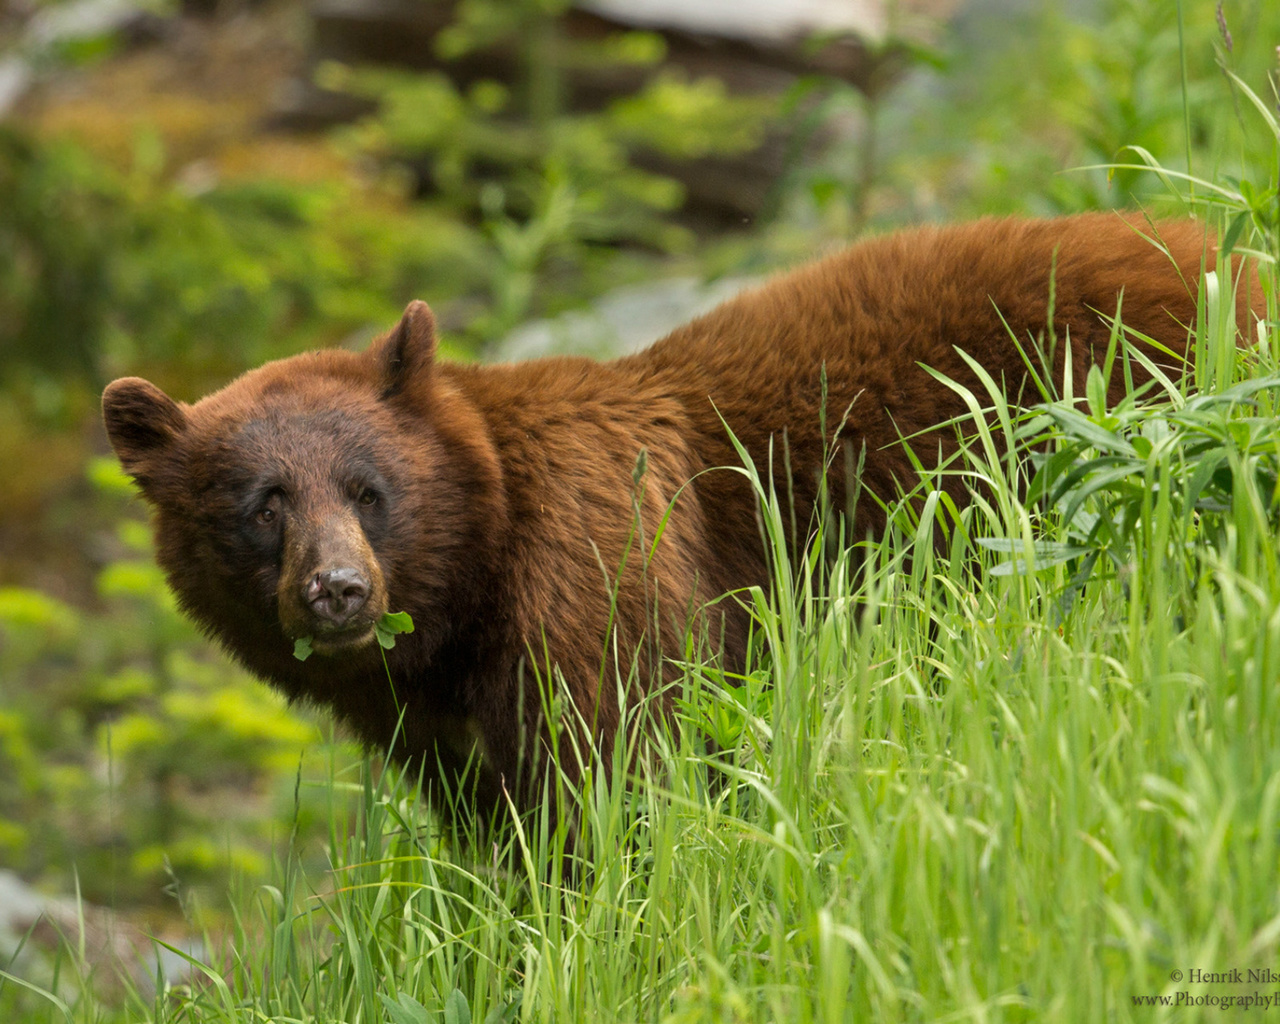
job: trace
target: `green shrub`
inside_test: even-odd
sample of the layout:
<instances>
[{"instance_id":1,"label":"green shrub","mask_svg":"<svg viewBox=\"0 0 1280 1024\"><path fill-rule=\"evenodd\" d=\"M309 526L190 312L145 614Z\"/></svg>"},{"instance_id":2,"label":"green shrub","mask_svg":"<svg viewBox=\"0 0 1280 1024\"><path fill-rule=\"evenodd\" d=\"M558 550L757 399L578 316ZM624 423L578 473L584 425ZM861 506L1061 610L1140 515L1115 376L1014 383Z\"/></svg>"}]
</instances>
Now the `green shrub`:
<instances>
[{"instance_id":1,"label":"green shrub","mask_svg":"<svg viewBox=\"0 0 1280 1024\"><path fill-rule=\"evenodd\" d=\"M7 865L70 888L74 877L87 900L117 904L156 903L174 884L184 899L200 892L204 905L217 912L232 877L263 874L282 839L280 820L292 821L300 843L321 836L331 798L299 783L327 773L328 762L355 756L332 746L310 716L288 709L279 696L211 650L180 613L154 560L148 528L124 514L132 489L113 458L93 462L91 477L119 512L118 557L104 567L98 577L101 609L78 611L39 592L21 588L0 589L0 677L20 683L0 690L0 840Z\"/></svg>"}]
</instances>

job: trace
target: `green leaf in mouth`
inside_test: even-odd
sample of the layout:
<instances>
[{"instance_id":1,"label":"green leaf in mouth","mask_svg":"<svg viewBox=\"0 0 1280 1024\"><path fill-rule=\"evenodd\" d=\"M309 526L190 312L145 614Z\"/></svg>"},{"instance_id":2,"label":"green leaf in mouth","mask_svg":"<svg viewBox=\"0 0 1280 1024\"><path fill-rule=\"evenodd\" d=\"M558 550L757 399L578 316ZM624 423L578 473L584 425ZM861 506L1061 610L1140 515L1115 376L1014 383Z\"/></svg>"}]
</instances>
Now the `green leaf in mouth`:
<instances>
[{"instance_id":1,"label":"green leaf in mouth","mask_svg":"<svg viewBox=\"0 0 1280 1024\"><path fill-rule=\"evenodd\" d=\"M379 644L385 649L392 649L395 644L395 635L403 633L411 633L415 628L411 617L407 612L387 613L383 614L375 626L375 633Z\"/></svg>"},{"instance_id":2,"label":"green leaf in mouth","mask_svg":"<svg viewBox=\"0 0 1280 1024\"><path fill-rule=\"evenodd\" d=\"M383 614L375 625L375 634L379 644L385 649L394 648L396 635L413 632L414 626L411 616L406 612L388 613ZM312 636L305 636L295 640L293 656L300 661L305 661L314 652Z\"/></svg>"}]
</instances>

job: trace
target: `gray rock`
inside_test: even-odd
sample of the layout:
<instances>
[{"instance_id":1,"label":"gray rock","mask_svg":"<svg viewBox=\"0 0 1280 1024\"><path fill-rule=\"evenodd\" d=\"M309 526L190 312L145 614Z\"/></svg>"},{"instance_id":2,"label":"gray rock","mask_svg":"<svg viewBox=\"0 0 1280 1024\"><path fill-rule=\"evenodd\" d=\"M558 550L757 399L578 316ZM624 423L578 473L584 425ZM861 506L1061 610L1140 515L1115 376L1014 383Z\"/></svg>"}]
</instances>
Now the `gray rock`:
<instances>
[{"instance_id":1,"label":"gray rock","mask_svg":"<svg viewBox=\"0 0 1280 1024\"><path fill-rule=\"evenodd\" d=\"M138 927L122 919L108 909L66 897L51 897L40 893L11 871L0 870L0 961L11 973L44 988L54 983L52 960L62 944L83 948L87 967L98 985L113 985L125 978L144 993L152 992L158 973L162 985L183 983L194 973L188 957L204 963L208 953L200 939L184 937L166 943L187 956L174 952Z\"/></svg>"},{"instance_id":2,"label":"gray rock","mask_svg":"<svg viewBox=\"0 0 1280 1024\"><path fill-rule=\"evenodd\" d=\"M20 57L12 56L0 57L0 118L4 117L13 107L25 92L32 80L32 70L27 61Z\"/></svg>"},{"instance_id":3,"label":"gray rock","mask_svg":"<svg viewBox=\"0 0 1280 1024\"><path fill-rule=\"evenodd\" d=\"M141 8L134 0L74 0L74 2L41 8L28 24L26 35L26 44L41 48L64 41L90 38L105 35L123 28L139 15Z\"/></svg>"},{"instance_id":4,"label":"gray rock","mask_svg":"<svg viewBox=\"0 0 1280 1024\"><path fill-rule=\"evenodd\" d=\"M511 332L496 346L494 361L515 361L553 354L575 354L602 357L620 356L640 350L686 322L704 313L756 283L758 279L745 277L724 278L708 283L692 277L681 277L653 283L622 287L607 294L586 309L570 311L553 318L530 322Z\"/></svg>"},{"instance_id":5,"label":"gray rock","mask_svg":"<svg viewBox=\"0 0 1280 1024\"><path fill-rule=\"evenodd\" d=\"M625 23L754 40L775 41L806 37L816 32L852 32L871 38L883 37L887 20L885 0L791 0L783 4L775 0L578 0L577 6Z\"/></svg>"}]
</instances>

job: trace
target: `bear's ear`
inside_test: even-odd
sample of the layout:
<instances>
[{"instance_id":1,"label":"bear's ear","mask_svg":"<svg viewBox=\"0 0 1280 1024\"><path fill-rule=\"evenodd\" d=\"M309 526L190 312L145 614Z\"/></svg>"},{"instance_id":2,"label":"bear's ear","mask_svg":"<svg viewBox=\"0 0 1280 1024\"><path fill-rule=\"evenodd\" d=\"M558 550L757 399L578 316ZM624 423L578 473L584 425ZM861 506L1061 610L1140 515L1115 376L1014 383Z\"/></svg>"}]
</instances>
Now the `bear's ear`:
<instances>
[{"instance_id":1,"label":"bear's ear","mask_svg":"<svg viewBox=\"0 0 1280 1024\"><path fill-rule=\"evenodd\" d=\"M380 355L383 380L383 398L390 398L400 393L415 377L429 375L434 361L437 343L434 316L425 301L413 300L407 307L399 323L382 345Z\"/></svg>"},{"instance_id":2,"label":"bear's ear","mask_svg":"<svg viewBox=\"0 0 1280 1024\"><path fill-rule=\"evenodd\" d=\"M187 419L181 407L156 386L141 378L132 377L115 380L103 392L103 416L109 440L123 467L146 490L148 482L146 468L153 457L163 452L186 429Z\"/></svg>"}]
</instances>

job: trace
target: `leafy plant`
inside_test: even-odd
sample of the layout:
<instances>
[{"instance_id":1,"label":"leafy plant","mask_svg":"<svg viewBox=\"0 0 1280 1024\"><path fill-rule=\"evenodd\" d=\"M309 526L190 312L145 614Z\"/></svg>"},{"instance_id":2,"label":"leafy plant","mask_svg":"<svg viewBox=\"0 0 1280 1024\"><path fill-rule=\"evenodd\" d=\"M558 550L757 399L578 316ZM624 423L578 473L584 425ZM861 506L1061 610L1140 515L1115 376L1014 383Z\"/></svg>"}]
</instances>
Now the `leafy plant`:
<instances>
[{"instance_id":1,"label":"leafy plant","mask_svg":"<svg viewBox=\"0 0 1280 1024\"><path fill-rule=\"evenodd\" d=\"M597 42L569 40L558 24L567 4L530 1L466 0L457 6L458 20L437 38L437 51L448 60L489 49L519 54L518 73L510 83L484 79L463 88L441 71L429 74L327 65L319 73L324 85L356 91L379 101L379 111L343 136L351 149L420 178L427 200L473 219L490 255L489 307L468 329L474 338L495 339L534 312L547 309L545 282L553 281L559 302L584 292L584 282L607 275L620 243L668 252L688 250L692 238L669 217L683 201L676 181L641 169L636 155L647 150L678 159L745 153L759 144L777 103L767 98L734 97L714 78L691 80L670 72L654 73L637 93L614 100L598 111L575 111L565 105L566 75L582 67L652 68L662 57L662 40L647 33L621 33Z\"/></svg>"},{"instance_id":2,"label":"leafy plant","mask_svg":"<svg viewBox=\"0 0 1280 1024\"><path fill-rule=\"evenodd\" d=\"M1018 426L1013 444L1037 465L1026 494L1028 503L1044 502L1058 525L1058 539L1037 541L1024 559L1002 542L987 540L987 547L1015 554L1005 572L1070 561L1077 569L1068 592L1073 596L1103 564L1123 580L1133 573L1135 550L1160 551L1159 573L1179 572L1191 582L1204 572L1206 550L1223 552L1236 536L1270 532L1280 503L1280 429L1276 406L1280 377L1274 372L1276 296L1280 293L1280 242L1275 184L1259 189L1244 181L1217 184L1163 168L1146 150L1134 149L1142 160L1130 169L1152 169L1171 189L1184 182L1193 190L1184 200L1205 207L1221 221L1219 271L1205 273L1187 374L1176 384L1130 341L1117 318L1105 364L1089 371L1083 399L1069 394L1045 404ZM1277 115L1236 76L1230 78L1238 94L1262 119L1274 141L1280 143ZM1246 323L1243 337L1236 323L1237 291L1252 297L1251 309L1266 314L1255 334ZM1113 409L1106 401L1108 376L1123 372L1129 385L1125 398ZM1137 364L1152 376L1156 393L1138 394L1131 385ZM1272 558L1249 570L1275 572Z\"/></svg>"},{"instance_id":3,"label":"leafy plant","mask_svg":"<svg viewBox=\"0 0 1280 1024\"><path fill-rule=\"evenodd\" d=\"M298 787L299 775L319 772L332 754L313 721L290 710L268 689L212 652L180 614L156 565L146 525L121 514L113 546L118 554L98 575L101 610L79 611L38 592L22 588L0 589L0 676L23 684L0 689L0 839L7 865L71 886L73 870L86 899L99 903L154 903L168 888L185 902L206 893L205 904L216 913L231 877L264 873L279 838L278 816L291 813L301 841L314 837L329 797ZM92 475L119 515L132 488L113 459L94 463Z\"/></svg>"}]
</instances>

